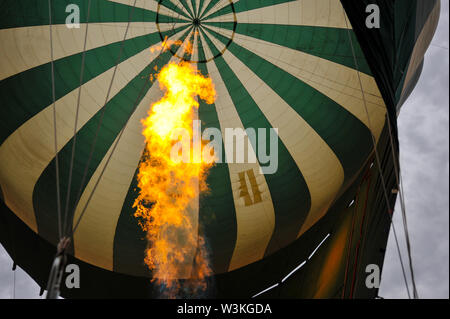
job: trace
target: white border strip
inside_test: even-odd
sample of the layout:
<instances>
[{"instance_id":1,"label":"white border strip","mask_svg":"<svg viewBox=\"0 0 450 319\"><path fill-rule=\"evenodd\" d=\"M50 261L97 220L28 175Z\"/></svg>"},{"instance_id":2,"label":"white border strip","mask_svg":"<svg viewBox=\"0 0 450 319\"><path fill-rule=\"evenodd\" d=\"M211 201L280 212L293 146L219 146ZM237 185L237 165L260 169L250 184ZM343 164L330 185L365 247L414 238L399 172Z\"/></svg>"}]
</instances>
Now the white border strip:
<instances>
[{"instance_id":1,"label":"white border strip","mask_svg":"<svg viewBox=\"0 0 450 319\"><path fill-rule=\"evenodd\" d=\"M281 280L281 284L282 283L285 281L297 271L300 269L305 265L307 261L311 259L312 257L324 242L330 237L331 233L328 233L326 236L314 250L308 258L309 259L305 260L299 265L294 269L286 276ZM280 283L277 283L267 288L251 297L252 298L254 298L280 285Z\"/></svg>"}]
</instances>

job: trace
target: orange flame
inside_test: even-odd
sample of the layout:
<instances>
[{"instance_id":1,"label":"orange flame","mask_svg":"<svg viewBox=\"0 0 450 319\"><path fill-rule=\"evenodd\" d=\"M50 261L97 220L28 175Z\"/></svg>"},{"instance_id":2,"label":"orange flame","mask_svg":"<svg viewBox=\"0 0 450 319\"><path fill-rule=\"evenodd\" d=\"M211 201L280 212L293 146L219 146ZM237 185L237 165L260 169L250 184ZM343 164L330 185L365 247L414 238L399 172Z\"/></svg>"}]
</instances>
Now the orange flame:
<instances>
[{"instance_id":1,"label":"orange flame","mask_svg":"<svg viewBox=\"0 0 450 319\"><path fill-rule=\"evenodd\" d=\"M161 89L166 91L164 97L152 105L147 118L142 121L146 145L145 156L139 167L138 178L139 195L132 206L136 208L135 217L139 217L141 226L146 233L149 245L146 251L145 263L152 270L154 281L171 291L169 297L175 297L179 288L179 279L188 279L192 288L205 290L206 286L205 278L211 274L203 238L198 235L198 199L199 193L208 190L206 179L208 171L212 164L203 161L193 160L193 154L190 155L190 161L181 162L173 159L171 153L176 142L172 138L177 130L182 129L193 135L192 125L195 115L195 111L199 106L196 96L210 104L214 103L216 92L211 79L203 76L192 64L186 62L171 63L162 68L157 76Z\"/></svg>"},{"instance_id":2,"label":"orange flame","mask_svg":"<svg viewBox=\"0 0 450 319\"><path fill-rule=\"evenodd\" d=\"M186 41L184 42L180 40L172 40L168 39L168 36L166 36L161 44L162 45L156 45L151 47L150 49L151 53L154 53L158 51L161 53L165 52L168 50L170 50L171 46L175 45L176 46L181 46L182 50L186 53L191 55L193 51L193 47L191 42L190 41Z\"/></svg>"}]
</instances>

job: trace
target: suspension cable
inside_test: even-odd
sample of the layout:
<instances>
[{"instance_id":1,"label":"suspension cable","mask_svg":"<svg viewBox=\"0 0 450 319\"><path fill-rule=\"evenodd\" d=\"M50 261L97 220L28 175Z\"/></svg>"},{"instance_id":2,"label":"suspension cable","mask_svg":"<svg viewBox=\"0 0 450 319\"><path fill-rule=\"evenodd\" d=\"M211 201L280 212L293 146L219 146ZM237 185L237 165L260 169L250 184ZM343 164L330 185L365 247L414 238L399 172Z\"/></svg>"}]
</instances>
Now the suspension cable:
<instances>
[{"instance_id":1,"label":"suspension cable","mask_svg":"<svg viewBox=\"0 0 450 319\"><path fill-rule=\"evenodd\" d=\"M100 127L104 112L104 109L102 112L101 118L97 127L95 140L91 150L89 158L83 174L82 180L76 199L77 197L74 207L76 208L78 204L82 194L83 186L87 177L87 173L91 159L92 159L93 151L95 148L95 144ZM128 32L128 28L132 18L132 12L129 17L129 18L126 32L121 44L121 50L119 54L119 57L116 63L116 69L119 62L122 54L123 48L123 44L126 38L126 33ZM71 232L73 236L74 232L81 220L82 215L84 215L84 212L87 207L86 204L84 210L83 208L83 213L81 213L80 217L76 223L76 225ZM158 59L165 48L162 46L161 50L156 59ZM175 26L176 22L172 23L172 31L174 31ZM68 226L70 225L66 225L66 233L69 233ZM136 2L135 0L132 10L134 9ZM179 18L181 14L177 14L177 18ZM108 99L108 95L105 102L105 106ZM110 84L112 85L113 78ZM140 96L143 91L138 95ZM145 88L144 84L143 90ZM123 133L121 131L119 134ZM135 104L134 110L136 106ZM109 96L109 91L108 94Z\"/></svg>"},{"instance_id":2,"label":"suspension cable","mask_svg":"<svg viewBox=\"0 0 450 319\"><path fill-rule=\"evenodd\" d=\"M58 229L59 239L63 238L62 237L62 232L61 209L60 191L59 170L58 145L57 141L56 112L56 99L55 86L54 65L53 42L52 17L52 9L51 0L48 0L49 18L50 40L51 69L52 92L53 110L54 137L55 164L56 168L56 177L57 203Z\"/></svg>"},{"instance_id":3,"label":"suspension cable","mask_svg":"<svg viewBox=\"0 0 450 319\"><path fill-rule=\"evenodd\" d=\"M124 126L119 133L117 138L105 163L89 196L73 228L72 232L72 236L74 235L80 223L95 192L112 157L130 120L131 116L135 111L142 96L143 96L145 87L150 82L145 82L139 93L135 102L134 102L132 110L128 119ZM162 47L160 52L156 59L160 58L161 55L165 47Z\"/></svg>"},{"instance_id":4,"label":"suspension cable","mask_svg":"<svg viewBox=\"0 0 450 319\"><path fill-rule=\"evenodd\" d=\"M75 151L77 139L77 133L79 113L81 94L83 83L83 78L85 66L85 61L87 42L88 35L89 23L91 4L91 0L89 0L88 5L87 17L85 34L81 65L77 103L75 120L71 158L69 172L68 187L66 197L66 201L63 226L65 228L66 224L68 223L67 218L69 207L70 198L72 182L73 168L74 163Z\"/></svg>"},{"instance_id":5,"label":"suspension cable","mask_svg":"<svg viewBox=\"0 0 450 319\"><path fill-rule=\"evenodd\" d=\"M14 260L13 263L14 261L13 272L13 286L12 299L16 299L16 266Z\"/></svg>"},{"instance_id":6,"label":"suspension cable","mask_svg":"<svg viewBox=\"0 0 450 319\"><path fill-rule=\"evenodd\" d=\"M144 90L148 82L146 82L141 89L135 102L134 102L132 110L128 119L124 126L119 133L116 141L115 141L110 153L106 161L104 166L101 171L99 176L81 212L79 217L74 225L73 230L72 228L71 236L73 236L81 221L82 217L83 217L92 198L99 184L108 165L125 130L128 124L132 114L134 113L138 105L138 103L142 96L143 96ZM160 58L161 55L164 50L164 47L162 47L159 54L155 59L155 61ZM78 198L78 202L81 196L81 192L82 188L80 188ZM86 175L86 170L84 175L83 180L85 179Z\"/></svg>"},{"instance_id":7,"label":"suspension cable","mask_svg":"<svg viewBox=\"0 0 450 319\"><path fill-rule=\"evenodd\" d=\"M119 133L119 134L108 157L92 190L73 228L72 237L76 231L87 208L95 192L112 157L115 151L128 124L131 117L130 116L124 126ZM132 109L131 114L133 114L136 109L140 99L142 96L145 88L148 83L147 81L143 86L136 100Z\"/></svg>"},{"instance_id":8,"label":"suspension cable","mask_svg":"<svg viewBox=\"0 0 450 319\"><path fill-rule=\"evenodd\" d=\"M369 129L371 133L371 136L377 163L377 167L380 177L382 183L383 191L386 203L388 210L388 216L389 216L396 244L398 254L400 262L408 296L409 300L411 298L408 283L401 253L396 232L391 212L393 212L389 200L387 193L386 185L384 177L381 166L380 158L378 152L377 143L373 134L372 126L363 88L361 77L359 72L359 68L351 35L346 16L345 10L343 10L344 17L347 28L348 37L350 42L353 57L356 70L358 77L361 92L366 114L367 116Z\"/></svg>"},{"instance_id":9,"label":"suspension cable","mask_svg":"<svg viewBox=\"0 0 450 319\"><path fill-rule=\"evenodd\" d=\"M76 201L74 207L76 207L81 197L81 193L87 176L87 174L93 155L97 141L99 132L102 124L106 108L106 105L108 102L112 87L118 68L119 62L122 57L124 47L124 43L128 34L130 24L131 24L132 17L137 0L134 0L133 6L130 13L125 33L121 43L120 51L116 61L112 77L109 86L105 100L97 126L95 134L93 141L91 145L90 153L87 161L78 193ZM69 233L70 223L67 223L65 233Z\"/></svg>"},{"instance_id":10,"label":"suspension cable","mask_svg":"<svg viewBox=\"0 0 450 319\"><path fill-rule=\"evenodd\" d=\"M399 193L401 210L406 243L410 270L411 277L413 289L413 295L415 299L419 298L418 292L416 286L412 258L410 239L407 222L406 207L404 197L403 180L401 176L401 172L397 164L399 162L399 158L397 158L395 151L393 138L392 133L391 123L388 115L387 118L390 138L390 142L392 153L393 160L397 187Z\"/></svg>"}]
</instances>

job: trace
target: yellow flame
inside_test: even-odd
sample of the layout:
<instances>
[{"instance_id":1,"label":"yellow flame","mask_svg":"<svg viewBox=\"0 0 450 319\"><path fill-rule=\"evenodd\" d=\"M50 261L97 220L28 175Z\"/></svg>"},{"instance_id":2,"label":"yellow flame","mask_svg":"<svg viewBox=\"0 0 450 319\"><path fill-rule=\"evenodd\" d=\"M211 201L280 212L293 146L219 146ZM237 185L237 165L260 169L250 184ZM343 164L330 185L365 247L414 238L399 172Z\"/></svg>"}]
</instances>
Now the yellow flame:
<instances>
[{"instance_id":1,"label":"yellow flame","mask_svg":"<svg viewBox=\"0 0 450 319\"><path fill-rule=\"evenodd\" d=\"M186 62L172 63L162 68L157 76L161 89L166 91L164 97L153 104L146 119L142 120L146 142L145 158L139 166L138 179L139 194L133 205L136 209L135 216L140 218L141 227L146 231L149 245L146 251L145 262L152 271L154 280L168 288L177 288L178 283L177 278L189 278L193 285L201 289L205 288L205 278L211 274L206 254L203 238L199 237L196 223L198 219L191 216L200 192L209 190L206 181L207 173L212 164L202 161L194 161L191 154L191 160L186 163L174 160L171 156L173 145L177 142L172 139L174 132L179 129L187 130L193 136L193 122L196 110L199 106L196 96L210 104L214 102L216 94L214 86L210 78L205 77L191 64Z\"/></svg>"}]
</instances>

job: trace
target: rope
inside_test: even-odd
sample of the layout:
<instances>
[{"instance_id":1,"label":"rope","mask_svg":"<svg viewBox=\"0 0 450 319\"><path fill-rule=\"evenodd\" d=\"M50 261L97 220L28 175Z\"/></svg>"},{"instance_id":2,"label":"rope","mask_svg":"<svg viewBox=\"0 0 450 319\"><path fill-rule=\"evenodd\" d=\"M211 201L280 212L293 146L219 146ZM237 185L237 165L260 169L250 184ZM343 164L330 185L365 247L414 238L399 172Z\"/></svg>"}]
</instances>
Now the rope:
<instances>
[{"instance_id":1,"label":"rope","mask_svg":"<svg viewBox=\"0 0 450 319\"><path fill-rule=\"evenodd\" d=\"M68 184L67 195L65 209L64 222L63 226L66 226L67 222L67 217L69 208L69 204L71 191L74 159L75 155L75 151L77 138L77 133L79 113L82 86L83 84L83 78L85 66L85 59L87 43L88 32L89 26L89 21L91 5L91 0L89 0L88 4L88 8L85 34L83 50L82 56L81 67L79 83L79 87L77 101L76 114L75 119L73 141L71 159L70 163Z\"/></svg>"},{"instance_id":2,"label":"rope","mask_svg":"<svg viewBox=\"0 0 450 319\"><path fill-rule=\"evenodd\" d=\"M74 227L72 232L72 236L74 235L78 227L95 192L111 159L122 136L130 120L132 114L133 114L137 107L138 102L141 98L144 92L145 87L150 82L146 82L141 89L135 102L129 117L127 121L124 126L119 133L118 137L114 144L112 149L98 178L88 199L85 204L81 213ZM163 51L163 48L162 48L157 58L158 59Z\"/></svg>"},{"instance_id":3,"label":"rope","mask_svg":"<svg viewBox=\"0 0 450 319\"><path fill-rule=\"evenodd\" d=\"M377 144L375 138L371 132L372 142L373 142L374 150L376 156L377 168L381 179L383 190L384 195L388 210L388 216L389 216L396 244L403 275L409 300L411 298L408 284L404 267L400 249L396 232L391 213L392 212L388 197L386 188L386 184L384 178L381 167L380 160L377 148ZM352 39L345 12L343 9L344 18L346 23L348 36L351 46L352 53L358 77L360 88L362 94L363 102L368 120L368 124L370 131L372 132L372 128L369 111L368 110L363 88L362 81L360 76L358 63L356 57Z\"/></svg>"},{"instance_id":4,"label":"rope","mask_svg":"<svg viewBox=\"0 0 450 319\"><path fill-rule=\"evenodd\" d=\"M84 206L82 211L74 227L72 232L72 236L76 231L86 210L88 206L90 201L92 198L101 179L113 155L127 125L130 119L130 116L129 118L124 126L121 130L106 161L104 166L102 170L86 203ZM146 82L142 88L134 104L131 114L136 110L138 102L141 97L148 82Z\"/></svg>"},{"instance_id":5,"label":"rope","mask_svg":"<svg viewBox=\"0 0 450 319\"><path fill-rule=\"evenodd\" d=\"M72 237L77 229L95 192L106 169L112 157L127 125L129 121L132 114L133 114L137 107L138 102L142 96L145 88L148 83L147 81L143 86L135 102L130 115L126 123L119 133L118 137L114 144L110 154L102 170L86 203L83 208L81 213L74 226L72 232ZM99 124L97 128L96 135L94 141L94 146L91 150L88 162L86 166L82 181L81 186L78 193L77 200L77 204L81 197L81 193L87 174L87 170L91 161L93 152L98 135L99 130L104 113L104 110L103 110ZM164 48L162 48L159 54L155 60L160 58ZM132 17L132 13L130 14L128 25L130 22ZM122 46L120 54L121 56L123 47L123 41ZM171 29L174 30L175 22ZM136 4L136 0L135 0L134 5ZM126 33L124 38L126 38ZM117 69L117 62L116 67Z\"/></svg>"},{"instance_id":6,"label":"rope","mask_svg":"<svg viewBox=\"0 0 450 319\"><path fill-rule=\"evenodd\" d=\"M124 43L127 36L132 17L137 0L135 0L129 17L127 27L123 39L122 39L120 51L116 61L113 73L106 96L104 105L103 105L99 121L97 126L95 135L91 147L89 156L83 175L82 182L81 182L77 197L76 204L78 203L81 197L82 190L87 176L87 174L93 155L97 141L99 132L101 127L105 112L107 103L109 99L110 94L117 70L119 62L122 56L124 47ZM68 233L69 231L68 229L71 223L67 223L65 232ZM74 205L75 208L78 205Z\"/></svg>"},{"instance_id":7,"label":"rope","mask_svg":"<svg viewBox=\"0 0 450 319\"><path fill-rule=\"evenodd\" d=\"M401 208L405 237L407 249L409 264L410 271L413 289L413 295L415 299L419 299L418 292L416 286L413 266L412 259L410 239L407 222L406 207L404 198L403 181L401 177L401 172L397 164L399 160L396 156L394 147L394 143L392 134L391 123L388 115L387 117L390 139L390 143L391 147L397 186L399 193Z\"/></svg>"},{"instance_id":8,"label":"rope","mask_svg":"<svg viewBox=\"0 0 450 319\"><path fill-rule=\"evenodd\" d=\"M55 85L54 66L53 43L52 20L51 0L48 0L49 14L50 43L51 65L52 92L53 108L53 113L54 135L54 141L55 161L56 171L57 207L58 231L60 240L62 236L61 211L60 188L59 173L59 162L58 153L57 138L56 115L56 102Z\"/></svg>"}]
</instances>

